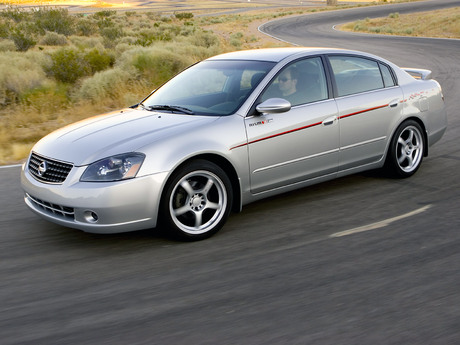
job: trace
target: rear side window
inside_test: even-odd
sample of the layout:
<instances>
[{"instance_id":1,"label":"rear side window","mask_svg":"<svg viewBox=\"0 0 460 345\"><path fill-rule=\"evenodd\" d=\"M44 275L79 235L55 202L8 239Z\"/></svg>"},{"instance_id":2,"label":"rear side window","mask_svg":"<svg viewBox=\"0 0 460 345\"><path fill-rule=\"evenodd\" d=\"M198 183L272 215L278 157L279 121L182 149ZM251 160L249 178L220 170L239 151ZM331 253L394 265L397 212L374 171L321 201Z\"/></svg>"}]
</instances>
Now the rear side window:
<instances>
[{"instance_id":1,"label":"rear side window","mask_svg":"<svg viewBox=\"0 0 460 345\"><path fill-rule=\"evenodd\" d=\"M389 67L380 63L381 64L379 64L382 75L384 82L385 87L389 87L394 86L396 85L392 75Z\"/></svg>"},{"instance_id":2,"label":"rear side window","mask_svg":"<svg viewBox=\"0 0 460 345\"><path fill-rule=\"evenodd\" d=\"M330 56L329 60L331 64L337 88L338 96L344 96L369 91L395 85L390 71L388 67L373 60L351 56Z\"/></svg>"}]
</instances>

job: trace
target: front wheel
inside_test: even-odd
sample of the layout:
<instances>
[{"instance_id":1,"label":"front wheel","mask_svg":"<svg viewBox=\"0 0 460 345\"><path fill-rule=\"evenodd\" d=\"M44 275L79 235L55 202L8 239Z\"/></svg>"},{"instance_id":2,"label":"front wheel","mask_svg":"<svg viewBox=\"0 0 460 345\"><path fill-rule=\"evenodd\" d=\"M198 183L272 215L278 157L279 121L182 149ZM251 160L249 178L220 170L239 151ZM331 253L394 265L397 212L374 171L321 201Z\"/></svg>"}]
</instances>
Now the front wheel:
<instances>
[{"instance_id":1,"label":"front wheel","mask_svg":"<svg viewBox=\"0 0 460 345\"><path fill-rule=\"evenodd\" d=\"M386 163L386 168L392 175L405 178L413 175L417 171L421 164L423 159L425 142L421 126L416 122L412 120L408 120L400 125L392 138Z\"/></svg>"},{"instance_id":2,"label":"front wheel","mask_svg":"<svg viewBox=\"0 0 460 345\"><path fill-rule=\"evenodd\" d=\"M161 205L161 216L164 224L170 231L173 236L181 240L191 241L205 239L216 233L224 224L230 212L233 200L233 195L230 180L223 170L214 163L203 160L195 160L182 167L172 175L171 179L167 185Z\"/></svg>"}]
</instances>

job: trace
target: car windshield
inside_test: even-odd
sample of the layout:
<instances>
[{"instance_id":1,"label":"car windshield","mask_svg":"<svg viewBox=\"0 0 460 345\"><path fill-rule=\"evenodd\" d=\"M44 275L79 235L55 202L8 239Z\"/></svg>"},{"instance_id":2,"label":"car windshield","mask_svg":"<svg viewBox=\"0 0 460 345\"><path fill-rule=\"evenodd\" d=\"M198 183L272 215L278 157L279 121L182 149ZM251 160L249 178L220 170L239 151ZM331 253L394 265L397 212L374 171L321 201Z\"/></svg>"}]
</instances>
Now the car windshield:
<instances>
[{"instance_id":1,"label":"car windshield","mask_svg":"<svg viewBox=\"0 0 460 345\"><path fill-rule=\"evenodd\" d=\"M218 116L229 115L235 113L262 79L275 64L271 62L259 61L214 60L201 62L187 69L169 81L149 96L141 105L145 108L151 110L187 114Z\"/></svg>"}]
</instances>

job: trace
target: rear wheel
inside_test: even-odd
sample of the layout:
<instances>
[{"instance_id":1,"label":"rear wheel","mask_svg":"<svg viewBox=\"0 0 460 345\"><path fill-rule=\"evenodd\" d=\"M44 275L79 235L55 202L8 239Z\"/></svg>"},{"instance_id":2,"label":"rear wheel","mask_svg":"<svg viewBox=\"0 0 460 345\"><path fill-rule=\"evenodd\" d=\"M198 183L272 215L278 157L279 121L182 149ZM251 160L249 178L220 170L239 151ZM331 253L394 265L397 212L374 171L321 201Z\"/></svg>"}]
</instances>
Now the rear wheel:
<instances>
[{"instance_id":1,"label":"rear wheel","mask_svg":"<svg viewBox=\"0 0 460 345\"><path fill-rule=\"evenodd\" d=\"M204 160L195 160L184 166L174 173L166 188L164 196L162 200L162 211L163 223L170 231L173 236L179 239L192 241L204 239L211 236L221 229L227 219L230 212L233 199L231 183L228 177L222 169L214 163Z\"/></svg>"},{"instance_id":2,"label":"rear wheel","mask_svg":"<svg viewBox=\"0 0 460 345\"><path fill-rule=\"evenodd\" d=\"M406 178L413 175L417 171L421 164L423 159L425 142L421 126L416 122L412 120L408 120L400 125L392 138L386 163L386 168L393 176Z\"/></svg>"}]
</instances>

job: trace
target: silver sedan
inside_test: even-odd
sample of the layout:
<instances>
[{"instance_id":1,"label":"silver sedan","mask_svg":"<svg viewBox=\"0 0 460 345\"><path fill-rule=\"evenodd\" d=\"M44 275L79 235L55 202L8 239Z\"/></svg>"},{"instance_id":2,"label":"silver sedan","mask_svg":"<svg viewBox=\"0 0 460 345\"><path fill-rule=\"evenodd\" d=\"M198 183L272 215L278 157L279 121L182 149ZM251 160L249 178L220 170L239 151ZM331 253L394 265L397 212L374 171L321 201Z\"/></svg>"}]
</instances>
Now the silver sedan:
<instances>
[{"instance_id":1,"label":"silver sedan","mask_svg":"<svg viewBox=\"0 0 460 345\"><path fill-rule=\"evenodd\" d=\"M223 226L231 211L240 211L242 206L259 199L369 169L384 168L392 175L404 178L413 175L419 168L430 147L441 138L446 129L447 119L441 87L431 76L431 71L415 68L403 69L384 59L362 52L334 49L306 48L279 48L235 52L217 56L193 65L163 85L138 104L129 108L84 120L51 133L36 144L23 168L21 179L27 206L42 217L62 225L96 233L109 233L152 228L161 225L176 237L185 240L197 240L209 237Z\"/></svg>"}]
</instances>

